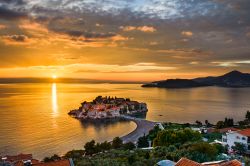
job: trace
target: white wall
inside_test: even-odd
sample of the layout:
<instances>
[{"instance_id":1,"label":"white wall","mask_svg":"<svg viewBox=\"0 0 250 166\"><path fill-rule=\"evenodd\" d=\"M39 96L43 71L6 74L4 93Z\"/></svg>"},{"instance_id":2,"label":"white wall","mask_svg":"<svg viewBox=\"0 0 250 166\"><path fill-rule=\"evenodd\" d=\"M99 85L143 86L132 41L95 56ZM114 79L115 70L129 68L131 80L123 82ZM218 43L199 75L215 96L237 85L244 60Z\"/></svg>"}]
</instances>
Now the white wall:
<instances>
[{"instance_id":1,"label":"white wall","mask_svg":"<svg viewBox=\"0 0 250 166\"><path fill-rule=\"evenodd\" d=\"M231 150L232 146L236 145L234 143L236 142L245 144L247 148L247 137L240 134L236 132L227 132L226 134L222 136L222 142L224 142L229 146L229 150Z\"/></svg>"}]
</instances>

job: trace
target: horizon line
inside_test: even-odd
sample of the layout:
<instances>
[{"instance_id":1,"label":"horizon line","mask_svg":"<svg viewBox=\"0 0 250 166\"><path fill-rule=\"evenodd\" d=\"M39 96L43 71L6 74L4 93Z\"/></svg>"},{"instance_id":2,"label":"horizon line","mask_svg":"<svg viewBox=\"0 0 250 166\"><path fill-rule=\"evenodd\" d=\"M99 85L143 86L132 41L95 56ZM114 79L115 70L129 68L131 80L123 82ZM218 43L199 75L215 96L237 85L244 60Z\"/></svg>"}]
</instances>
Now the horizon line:
<instances>
[{"instance_id":1,"label":"horizon line","mask_svg":"<svg viewBox=\"0 0 250 166\"><path fill-rule=\"evenodd\" d=\"M77 78L63 77L59 77L55 79L54 79L50 77L0 77L0 82L1 84L16 83L111 83L109 84L116 83L122 83L137 84L141 84L149 82L147 81L134 81L126 80L128 81L122 80L103 80L84 78Z\"/></svg>"}]
</instances>

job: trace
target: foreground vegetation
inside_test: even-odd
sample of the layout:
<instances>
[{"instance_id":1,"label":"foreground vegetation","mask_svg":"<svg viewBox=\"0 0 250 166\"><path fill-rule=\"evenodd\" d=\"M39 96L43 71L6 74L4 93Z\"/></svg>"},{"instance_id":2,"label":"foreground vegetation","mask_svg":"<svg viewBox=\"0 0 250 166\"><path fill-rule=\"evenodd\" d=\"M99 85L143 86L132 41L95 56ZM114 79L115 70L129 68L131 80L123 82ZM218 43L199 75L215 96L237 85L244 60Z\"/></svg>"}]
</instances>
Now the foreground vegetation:
<instances>
[{"instance_id":1,"label":"foreground vegetation","mask_svg":"<svg viewBox=\"0 0 250 166\"><path fill-rule=\"evenodd\" d=\"M56 155L44 158L44 162L59 160L63 158L72 158L76 166L104 166L109 165L118 166L122 165L123 166L132 165L136 166L147 165L154 165L161 160L167 160L177 161L183 157L199 162L203 162L219 160L224 160L228 151L227 147L225 147L219 144L209 144L216 139L221 139L221 133L215 131L215 132L208 134L195 131L190 128L193 127L200 127L204 126L200 121L196 121L196 124L185 124L167 123L163 124L165 129L161 130L157 126L146 135L139 138L136 145L131 142L123 143L121 139L117 137L110 142L97 143L93 140L84 144L84 150L74 150L67 152L64 156L60 157ZM246 114L246 119L239 122L239 125L235 126L233 121L234 120L226 117L224 121L220 121L215 125L214 125L205 120L205 126L210 127L212 126L218 129L225 127L229 127L244 128L248 127L250 120L250 113L249 110ZM234 148L240 156L244 153L244 147L237 143ZM152 142L153 149L151 150L141 149L149 146L149 142ZM249 158L244 158L245 162L250 162ZM206 143L203 138L208 138Z\"/></svg>"},{"instance_id":2,"label":"foreground vegetation","mask_svg":"<svg viewBox=\"0 0 250 166\"><path fill-rule=\"evenodd\" d=\"M137 147L144 147L148 145L148 140L153 138L153 144L154 148L151 150L145 150L138 148L136 149L134 144L130 142L124 144L120 138L114 138L112 142L95 143L95 141L91 141L86 143L83 150L72 150L65 154L62 158L73 158L75 165L83 166L92 165L103 165L101 166L108 165L153 165L161 160L168 159L174 161L178 161L182 157L186 157L190 159L194 160L198 162L202 162L214 160L218 159L219 154L224 152L227 150L219 144L211 144L202 141L202 136L200 133L187 128L178 130L164 130L160 131L158 127L155 127L150 133L149 135L141 137L138 142ZM45 158L44 160L45 162L49 161L58 160L58 155L53 155L55 156Z\"/></svg>"}]
</instances>

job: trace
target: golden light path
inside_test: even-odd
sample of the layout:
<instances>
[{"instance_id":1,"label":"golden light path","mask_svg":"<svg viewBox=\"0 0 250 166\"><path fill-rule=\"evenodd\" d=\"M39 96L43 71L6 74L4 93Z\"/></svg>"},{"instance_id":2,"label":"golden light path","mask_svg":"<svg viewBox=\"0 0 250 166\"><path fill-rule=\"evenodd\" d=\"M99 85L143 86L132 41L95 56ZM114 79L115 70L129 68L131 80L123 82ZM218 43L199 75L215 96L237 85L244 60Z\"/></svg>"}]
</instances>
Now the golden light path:
<instances>
[{"instance_id":1,"label":"golden light path","mask_svg":"<svg viewBox=\"0 0 250 166\"><path fill-rule=\"evenodd\" d=\"M58 112L58 108L57 97L57 87L56 83L53 83L52 86L52 97L51 95L52 99L52 105L53 115L56 116Z\"/></svg>"}]
</instances>

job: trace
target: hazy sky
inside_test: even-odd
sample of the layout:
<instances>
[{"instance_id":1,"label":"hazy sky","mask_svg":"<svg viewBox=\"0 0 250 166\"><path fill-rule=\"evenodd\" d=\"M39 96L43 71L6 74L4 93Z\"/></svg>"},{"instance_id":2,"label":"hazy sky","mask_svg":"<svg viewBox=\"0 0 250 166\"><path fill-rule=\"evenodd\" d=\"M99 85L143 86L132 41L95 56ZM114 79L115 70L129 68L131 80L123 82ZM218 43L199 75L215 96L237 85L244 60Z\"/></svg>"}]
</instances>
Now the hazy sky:
<instances>
[{"instance_id":1,"label":"hazy sky","mask_svg":"<svg viewBox=\"0 0 250 166\"><path fill-rule=\"evenodd\" d=\"M250 0L244 0L0 0L0 77L50 77L54 75L61 77L69 77L112 80L137 80L148 81L179 77L184 78L212 75L217 75L235 69L250 73Z\"/></svg>"}]
</instances>

